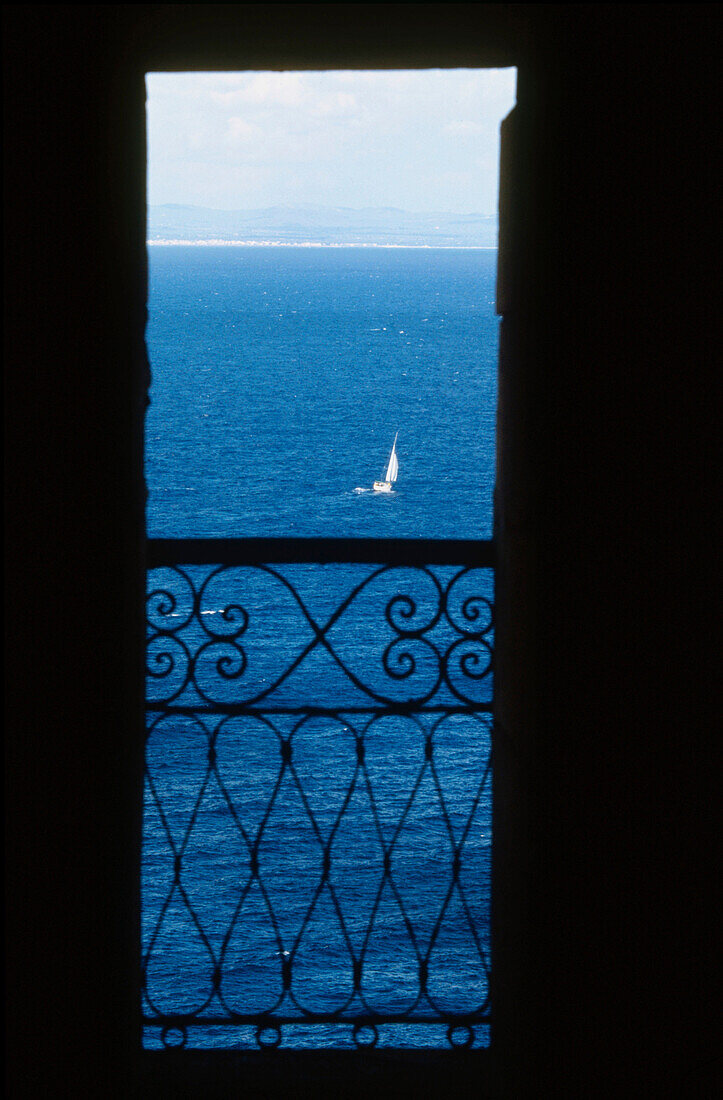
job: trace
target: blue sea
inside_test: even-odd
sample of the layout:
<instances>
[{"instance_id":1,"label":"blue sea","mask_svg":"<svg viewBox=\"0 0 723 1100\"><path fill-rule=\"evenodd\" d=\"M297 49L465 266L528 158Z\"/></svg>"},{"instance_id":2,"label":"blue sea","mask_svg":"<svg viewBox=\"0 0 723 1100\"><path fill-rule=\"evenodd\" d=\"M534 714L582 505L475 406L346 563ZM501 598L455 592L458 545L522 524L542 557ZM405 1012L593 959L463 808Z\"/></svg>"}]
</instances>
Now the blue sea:
<instances>
[{"instance_id":1,"label":"blue sea","mask_svg":"<svg viewBox=\"0 0 723 1100\"><path fill-rule=\"evenodd\" d=\"M147 337L153 379L146 422L147 525L150 537L321 536L491 538L498 323L494 310L496 250L341 248L155 246L150 248L150 312ZM396 432L400 474L393 498L365 492L383 473Z\"/></svg>"},{"instance_id":2,"label":"blue sea","mask_svg":"<svg viewBox=\"0 0 723 1100\"><path fill-rule=\"evenodd\" d=\"M491 571L430 564L425 570L368 565L183 566L149 573L148 733L143 858L144 1041L147 1047L425 1047L487 1044L491 830L490 718L493 579ZM489 539L492 531L498 320L495 314L495 250L332 247L150 246L148 348L152 377L146 424L147 531L150 538L356 537ZM374 494L396 434L399 474L393 494Z\"/></svg>"}]
</instances>

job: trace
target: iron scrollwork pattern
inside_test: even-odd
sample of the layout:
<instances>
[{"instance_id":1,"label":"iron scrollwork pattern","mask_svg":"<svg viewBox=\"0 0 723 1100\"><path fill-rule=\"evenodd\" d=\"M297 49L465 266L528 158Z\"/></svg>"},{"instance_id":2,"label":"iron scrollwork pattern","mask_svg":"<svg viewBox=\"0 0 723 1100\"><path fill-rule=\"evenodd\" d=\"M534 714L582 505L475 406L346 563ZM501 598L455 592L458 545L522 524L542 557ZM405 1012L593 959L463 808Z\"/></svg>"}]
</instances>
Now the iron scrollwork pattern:
<instances>
[{"instance_id":1,"label":"iron scrollwork pattern","mask_svg":"<svg viewBox=\"0 0 723 1100\"><path fill-rule=\"evenodd\" d=\"M482 1046L489 1017L489 911L491 840L491 723L494 577L492 567L333 564L275 565L251 563L159 567L149 572L147 611L147 726L143 898L143 1018L156 1045L326 1046L421 1045L419 1027L437 1035L431 1045Z\"/></svg>"},{"instance_id":2,"label":"iron scrollwork pattern","mask_svg":"<svg viewBox=\"0 0 723 1100\"><path fill-rule=\"evenodd\" d=\"M489 569L463 567L444 582L430 567L382 566L363 577L323 622L312 613L295 586L278 567L255 565L217 568L195 574L190 568L168 567L151 572L148 600L148 701L155 705L190 703L221 707L279 702L294 676L296 698L306 673L318 672L319 695L306 705L328 705L329 670L346 683L348 701L367 704L428 706L436 697L471 705L490 702L493 641L492 582ZM328 670L322 673L319 657L323 657Z\"/></svg>"}]
</instances>

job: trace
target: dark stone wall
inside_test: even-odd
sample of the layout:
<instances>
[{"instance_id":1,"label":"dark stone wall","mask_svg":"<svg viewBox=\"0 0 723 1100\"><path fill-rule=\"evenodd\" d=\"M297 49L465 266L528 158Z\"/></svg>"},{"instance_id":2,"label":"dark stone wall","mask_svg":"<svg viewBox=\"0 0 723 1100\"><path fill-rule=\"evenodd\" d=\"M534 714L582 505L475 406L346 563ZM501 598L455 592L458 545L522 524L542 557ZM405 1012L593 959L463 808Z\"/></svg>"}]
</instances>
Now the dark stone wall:
<instances>
[{"instance_id":1,"label":"dark stone wall","mask_svg":"<svg viewBox=\"0 0 723 1100\"><path fill-rule=\"evenodd\" d=\"M714 112L708 18L697 9L569 6L544 13L520 79L516 195L510 215L513 283L504 324L502 374L511 359L511 418L519 422L507 441L510 476L498 485L501 552L512 572L505 590L519 646L527 648L535 680L522 682L529 710L519 717L517 767L526 798L527 959L521 976L527 1035L541 1078L569 1095L697 1095L696 1084L714 1071L713 917L709 890L713 870L703 849L713 830L713 625L708 601L712 576L712 419L707 405L713 379L712 272L708 226L713 206ZM506 689L514 698L520 670L512 659Z\"/></svg>"},{"instance_id":2,"label":"dark stone wall","mask_svg":"<svg viewBox=\"0 0 723 1100\"><path fill-rule=\"evenodd\" d=\"M414 1068L389 1061L348 1070L295 1063L293 1086L257 1066L235 1070L244 1095L345 1095L357 1079L368 1089L500 1096L707 1095L717 1069L713 988L714 684L713 548L715 544L713 295L716 152L713 5L6 5L4 10L6 541L6 693L7 1035L11 1096L163 1095L134 1057L139 783L138 731L142 698L142 414L146 377L142 339L145 295L143 73L152 68L519 65L518 107L505 128L500 456L497 497L501 616L498 771L498 1063L493 1087L449 1056ZM220 1068L214 1088L188 1075L171 1095L233 1095Z\"/></svg>"}]
</instances>

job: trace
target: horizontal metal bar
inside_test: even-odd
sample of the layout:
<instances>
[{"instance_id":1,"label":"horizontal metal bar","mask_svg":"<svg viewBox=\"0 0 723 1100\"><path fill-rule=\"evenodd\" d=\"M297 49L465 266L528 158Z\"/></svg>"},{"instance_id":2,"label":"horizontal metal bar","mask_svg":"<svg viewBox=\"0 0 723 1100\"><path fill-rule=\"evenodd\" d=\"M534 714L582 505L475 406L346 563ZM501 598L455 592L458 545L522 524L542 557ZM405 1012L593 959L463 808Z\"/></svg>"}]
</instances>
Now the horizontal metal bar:
<instances>
[{"instance_id":1,"label":"horizontal metal bar","mask_svg":"<svg viewBox=\"0 0 723 1100\"><path fill-rule=\"evenodd\" d=\"M464 565L478 567L493 567L495 563L494 544L492 540L381 539L323 538L173 539L151 538L146 541L146 562L148 568L170 565L242 565L288 563L359 563L405 565Z\"/></svg>"},{"instance_id":2,"label":"horizontal metal bar","mask_svg":"<svg viewBox=\"0 0 723 1100\"><path fill-rule=\"evenodd\" d=\"M192 1026L197 1027L205 1026L234 1027L245 1025L254 1025L262 1028L289 1025L319 1026L333 1024L353 1026L384 1025L389 1024L459 1026L482 1026L491 1022L490 1012L480 1015L448 1015L411 1017L403 1015L365 1015L341 1017L330 1014L315 1014L311 1017L271 1015L267 1016L241 1014L231 1017L225 1016L199 1016L187 1015L152 1016L142 1015L142 1023L147 1026L170 1027Z\"/></svg>"},{"instance_id":3,"label":"horizontal metal bar","mask_svg":"<svg viewBox=\"0 0 723 1100\"><path fill-rule=\"evenodd\" d=\"M354 706L341 704L337 707L307 706L302 705L294 707L272 706L262 706L254 707L241 704L183 705L160 705L150 702L146 704L146 713L184 716L203 715L256 716L271 715L295 715L313 717L339 717L347 714L352 715L430 715L442 714L449 715L473 715L483 713L493 713L493 702L465 705L438 705L420 706L413 703L405 704L382 704L371 706Z\"/></svg>"}]
</instances>

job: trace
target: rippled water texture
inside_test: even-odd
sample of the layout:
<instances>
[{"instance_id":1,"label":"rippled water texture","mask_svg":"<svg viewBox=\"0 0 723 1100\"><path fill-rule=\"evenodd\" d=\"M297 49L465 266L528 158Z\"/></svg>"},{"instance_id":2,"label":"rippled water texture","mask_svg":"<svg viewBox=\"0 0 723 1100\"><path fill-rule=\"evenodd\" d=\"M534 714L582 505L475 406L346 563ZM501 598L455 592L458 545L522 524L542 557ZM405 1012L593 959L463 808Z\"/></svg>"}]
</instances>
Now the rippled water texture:
<instances>
[{"instance_id":1,"label":"rippled water texture","mask_svg":"<svg viewBox=\"0 0 723 1100\"><path fill-rule=\"evenodd\" d=\"M494 312L495 250L181 247L150 247L150 314L147 337L153 379L146 422L146 467L149 535L166 537L319 536L476 538L491 536L498 321ZM399 478L393 496L361 492L381 476L398 430Z\"/></svg>"}]
</instances>

